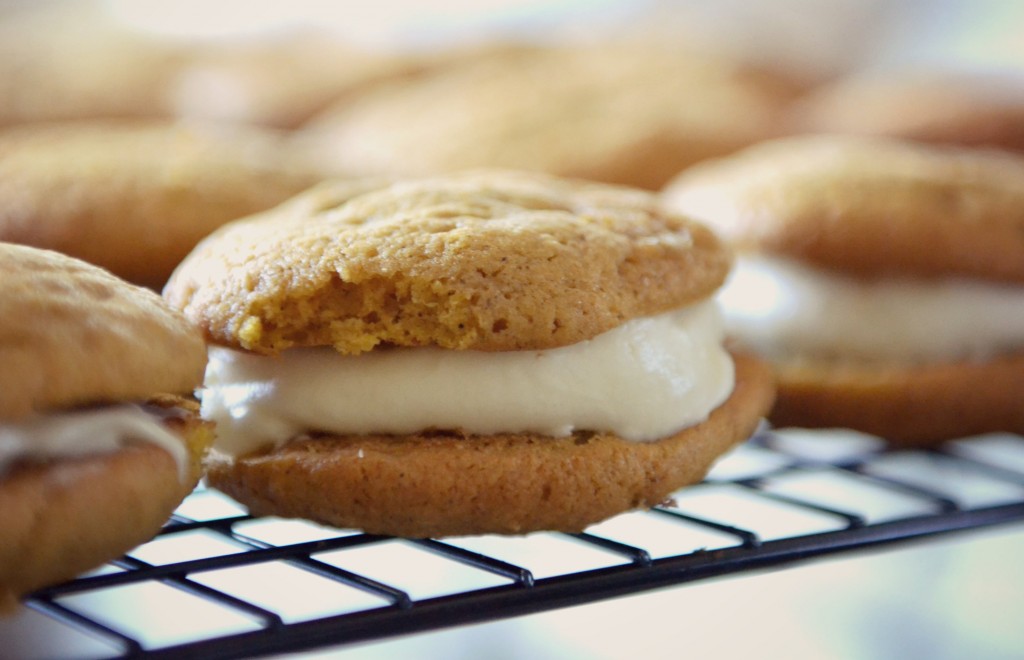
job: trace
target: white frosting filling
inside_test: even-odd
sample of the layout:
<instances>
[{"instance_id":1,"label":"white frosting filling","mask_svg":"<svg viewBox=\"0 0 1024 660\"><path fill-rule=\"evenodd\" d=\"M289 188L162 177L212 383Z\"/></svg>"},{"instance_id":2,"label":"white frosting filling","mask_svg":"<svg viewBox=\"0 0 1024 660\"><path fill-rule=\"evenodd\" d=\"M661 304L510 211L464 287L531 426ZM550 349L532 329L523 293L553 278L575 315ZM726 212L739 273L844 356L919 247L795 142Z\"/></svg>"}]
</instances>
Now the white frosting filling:
<instances>
[{"instance_id":1,"label":"white frosting filling","mask_svg":"<svg viewBox=\"0 0 1024 660\"><path fill-rule=\"evenodd\" d=\"M816 269L788 260L760 255L742 255L719 295L728 334L761 353L776 357L813 356L845 356L862 359L913 362L934 362L985 358L1024 347L1024 287L963 279L925 280L894 278L864 281Z\"/></svg>"},{"instance_id":2,"label":"white frosting filling","mask_svg":"<svg viewBox=\"0 0 1024 660\"><path fill-rule=\"evenodd\" d=\"M152 443L166 450L176 462L182 479L186 476L188 458L186 449L181 440L162 425L159 418L134 405L122 405L39 415L22 422L0 424L0 475L16 460L44 460L56 458L75 458L114 452L133 443Z\"/></svg>"},{"instance_id":3,"label":"white frosting filling","mask_svg":"<svg viewBox=\"0 0 1024 660\"><path fill-rule=\"evenodd\" d=\"M329 348L293 349L277 357L265 357L212 346L202 400L202 415L218 424L217 450L238 456L268 444L279 445L306 432L410 434L428 429L461 429L472 434L526 432L562 437L577 429L610 432L631 441L654 441L702 421L732 392L734 375L731 357L722 346L723 331L716 303L707 301L685 309L655 317L634 320L585 342L550 350L503 352L454 351L435 348L395 348L346 357Z\"/></svg>"}]
</instances>

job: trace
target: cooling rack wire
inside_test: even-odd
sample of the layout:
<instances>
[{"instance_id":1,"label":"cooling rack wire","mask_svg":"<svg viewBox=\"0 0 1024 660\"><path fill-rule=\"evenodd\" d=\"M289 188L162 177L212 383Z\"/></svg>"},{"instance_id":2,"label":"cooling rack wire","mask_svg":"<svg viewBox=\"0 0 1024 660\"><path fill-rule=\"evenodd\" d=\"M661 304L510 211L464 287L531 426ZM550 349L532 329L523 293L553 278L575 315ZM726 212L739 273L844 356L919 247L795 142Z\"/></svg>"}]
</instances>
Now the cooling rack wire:
<instances>
[{"instance_id":1,"label":"cooling rack wire","mask_svg":"<svg viewBox=\"0 0 1024 660\"><path fill-rule=\"evenodd\" d=\"M396 539L325 527L304 521L252 517L225 495L199 487L177 510L157 537L99 570L32 595L19 614L0 624L0 637L9 653L47 657L51 649L74 649L74 657L241 658L357 643L546 611L724 575L799 563L808 559L1024 520L1024 437L999 433L951 442L933 451L886 451L878 439L847 431L765 430L724 458L702 484L680 491L665 506L624 514L575 534L541 533L520 537L473 537L442 539Z\"/></svg>"}]
</instances>

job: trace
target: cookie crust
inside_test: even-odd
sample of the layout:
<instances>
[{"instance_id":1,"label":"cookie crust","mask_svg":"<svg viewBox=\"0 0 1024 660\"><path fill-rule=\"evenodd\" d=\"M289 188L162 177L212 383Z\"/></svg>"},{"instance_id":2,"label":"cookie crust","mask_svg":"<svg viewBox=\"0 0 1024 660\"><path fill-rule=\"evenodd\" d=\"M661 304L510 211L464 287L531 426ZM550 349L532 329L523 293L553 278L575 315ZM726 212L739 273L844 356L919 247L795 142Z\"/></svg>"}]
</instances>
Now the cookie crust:
<instances>
[{"instance_id":1,"label":"cookie crust","mask_svg":"<svg viewBox=\"0 0 1024 660\"><path fill-rule=\"evenodd\" d=\"M85 458L18 465L0 478L0 590L0 614L12 611L18 598L35 589L66 580L122 554L154 536L180 502L196 486L202 470L201 460L213 439L212 425L199 419L196 402L176 397L163 397L150 403L172 413L164 419L165 426L180 437L189 451L188 475L183 480L171 455L155 445L130 446L117 452Z\"/></svg>"},{"instance_id":2,"label":"cookie crust","mask_svg":"<svg viewBox=\"0 0 1024 660\"><path fill-rule=\"evenodd\" d=\"M779 140L753 147L727 159L697 166L674 180L663 193L668 207L704 221L740 250L762 251L794 259L820 268L865 278L897 275L926 278L959 277L1024 284L1024 158L1010 153L913 144L893 140L832 136L812 136Z\"/></svg>"},{"instance_id":3,"label":"cookie crust","mask_svg":"<svg viewBox=\"0 0 1024 660\"><path fill-rule=\"evenodd\" d=\"M707 228L661 209L655 196L636 190L521 172L479 171L393 184L344 182L315 189L270 212L225 227L204 241L179 268L163 292L166 298L202 329L211 342L271 355L289 347L330 345L342 353L358 354L382 344L496 351L552 348L585 340L631 319L667 311L706 297L724 281L732 255Z\"/></svg>"},{"instance_id":4,"label":"cookie crust","mask_svg":"<svg viewBox=\"0 0 1024 660\"><path fill-rule=\"evenodd\" d=\"M207 466L209 483L247 505L254 513L302 517L341 527L355 527L369 532L410 537L446 536L490 533L523 534L538 530L580 531L588 525L626 510L656 506L680 487L699 481L720 455L749 436L771 404L773 393L772 375L765 364L753 358L738 355L736 388L731 396L702 423L668 438L647 443L625 441L609 434L578 432L562 439L525 434L473 436L437 432L408 436L332 436L293 441L275 450L232 459L212 452Z\"/></svg>"}]
</instances>

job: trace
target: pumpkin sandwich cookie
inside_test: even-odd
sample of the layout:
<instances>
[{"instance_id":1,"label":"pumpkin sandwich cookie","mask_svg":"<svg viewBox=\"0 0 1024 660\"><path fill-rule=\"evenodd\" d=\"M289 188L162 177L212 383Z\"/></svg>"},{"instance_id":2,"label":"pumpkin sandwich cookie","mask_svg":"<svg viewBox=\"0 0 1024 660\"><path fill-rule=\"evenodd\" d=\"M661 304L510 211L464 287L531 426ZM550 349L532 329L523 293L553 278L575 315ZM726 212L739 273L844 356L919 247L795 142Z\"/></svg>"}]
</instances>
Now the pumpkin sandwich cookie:
<instances>
[{"instance_id":1,"label":"pumpkin sandwich cookie","mask_svg":"<svg viewBox=\"0 0 1024 660\"><path fill-rule=\"evenodd\" d=\"M213 441L211 425L201 420L191 392L200 384L206 359L203 338L151 291L130 285L91 265L51 251L0 243L0 424L0 612L13 610L18 598L35 589L65 580L126 552L156 534L182 499L193 489L200 476L202 455Z\"/></svg>"},{"instance_id":2,"label":"pumpkin sandwich cookie","mask_svg":"<svg viewBox=\"0 0 1024 660\"><path fill-rule=\"evenodd\" d=\"M1006 152L930 146L884 139L820 136L787 139L761 145L721 161L705 164L681 175L664 191L667 206L707 222L737 248L737 265L721 296L729 335L775 362L778 374L778 400L770 419L777 425L851 428L879 435L898 445L931 445L947 439L997 431L1024 433L1024 159Z\"/></svg>"},{"instance_id":3,"label":"pumpkin sandwich cookie","mask_svg":"<svg viewBox=\"0 0 1024 660\"><path fill-rule=\"evenodd\" d=\"M706 227L661 211L654 196L640 191L510 171L481 171L389 184L323 185L269 212L225 226L200 244L175 272L164 293L213 343L202 399L203 415L222 424L207 464L209 482L259 513L305 518L366 532L415 537L563 530L572 532L622 511L659 504L680 487L700 480L717 457L752 434L774 394L768 368L755 359L731 356L724 348L717 309L710 299L729 269L731 254Z\"/></svg>"}]
</instances>

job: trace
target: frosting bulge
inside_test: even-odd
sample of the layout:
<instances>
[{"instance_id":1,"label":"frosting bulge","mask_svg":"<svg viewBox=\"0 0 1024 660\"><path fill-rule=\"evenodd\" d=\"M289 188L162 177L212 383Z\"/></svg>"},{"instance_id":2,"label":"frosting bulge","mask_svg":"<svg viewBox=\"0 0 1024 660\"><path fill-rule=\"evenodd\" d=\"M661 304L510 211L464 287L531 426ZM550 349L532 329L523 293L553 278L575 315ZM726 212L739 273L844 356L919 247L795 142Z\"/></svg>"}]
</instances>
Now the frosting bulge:
<instances>
[{"instance_id":1,"label":"frosting bulge","mask_svg":"<svg viewBox=\"0 0 1024 660\"><path fill-rule=\"evenodd\" d=\"M186 474L188 457L186 448L178 437L163 427L158 418L133 405L117 406L41 415L15 423L0 424L0 476L14 461L24 459L37 460L80 457L113 452L132 443L152 443L166 450L175 461L184 480Z\"/></svg>"},{"instance_id":2,"label":"frosting bulge","mask_svg":"<svg viewBox=\"0 0 1024 660\"><path fill-rule=\"evenodd\" d=\"M750 348L773 358L831 357L910 362L931 362L986 358L1024 347L1024 287L958 278L931 280L900 278L864 280L826 272L787 259L742 253L719 296L728 333Z\"/></svg>"},{"instance_id":3,"label":"frosting bulge","mask_svg":"<svg viewBox=\"0 0 1024 660\"><path fill-rule=\"evenodd\" d=\"M722 345L723 327L716 303L707 300L671 313L636 319L586 341L555 349L494 352L432 348L393 348L348 357L328 348L291 349L274 358L212 346L202 398L202 416L218 423L217 450L237 456L270 444L278 445L307 432L411 434L429 429L459 429L470 434L526 432L550 436L565 436L577 429L607 431L633 441L654 441L702 421L732 392L734 375L731 357Z\"/></svg>"}]
</instances>

